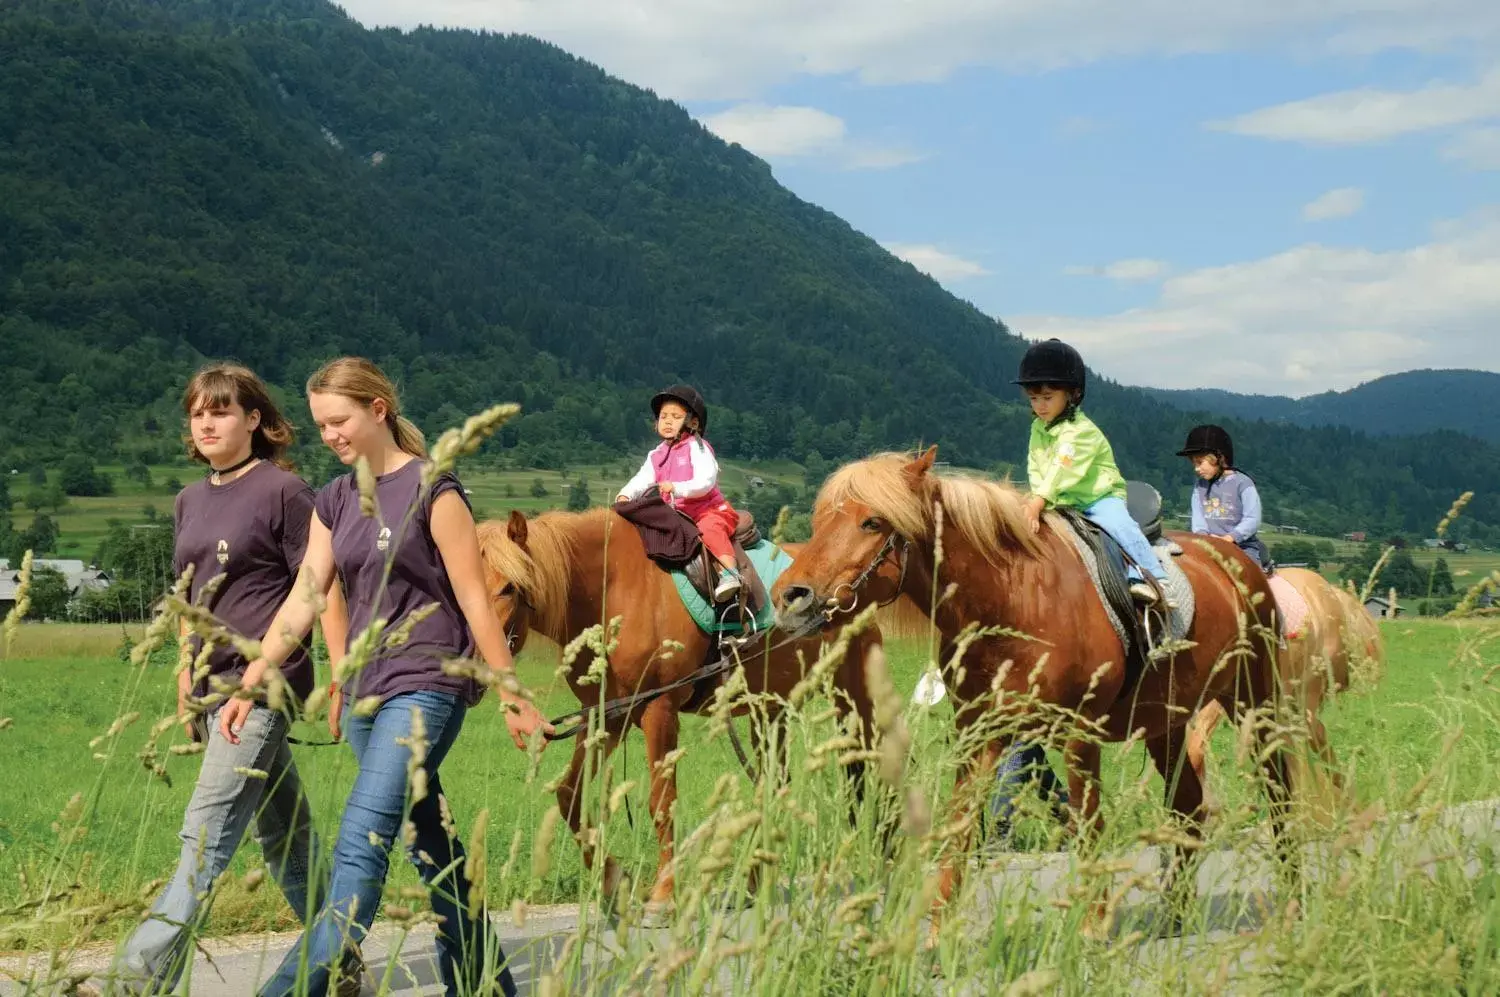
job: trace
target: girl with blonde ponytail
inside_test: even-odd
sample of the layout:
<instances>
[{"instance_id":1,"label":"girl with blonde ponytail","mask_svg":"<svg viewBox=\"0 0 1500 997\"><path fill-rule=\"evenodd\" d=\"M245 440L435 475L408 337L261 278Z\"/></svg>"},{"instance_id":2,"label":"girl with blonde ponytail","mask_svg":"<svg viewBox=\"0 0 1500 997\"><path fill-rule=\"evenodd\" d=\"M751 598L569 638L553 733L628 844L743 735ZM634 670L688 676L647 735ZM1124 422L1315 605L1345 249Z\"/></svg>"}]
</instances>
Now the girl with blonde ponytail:
<instances>
[{"instance_id":1,"label":"girl with blonde ponytail","mask_svg":"<svg viewBox=\"0 0 1500 997\"><path fill-rule=\"evenodd\" d=\"M432 909L442 919L437 934L439 968L446 994L517 991L481 899L472 905L462 843L445 828L439 767L459 734L466 711L481 701L485 687L471 677L444 672L448 659L482 657L493 672L513 672L511 655L489 601L471 508L458 478L446 471L425 487L426 449L419 429L402 417L393 385L369 360L345 357L324 365L307 382L310 409L324 441L347 467L363 461L371 474L342 474L318 492L296 593L329 592L337 574L348 604L347 635L356 639L378 618L407 633L402 642L366 641L371 652L346 693L377 704L373 711L344 711L345 691L332 690L330 719L354 751L359 771L343 812L326 903L259 994L289 997L294 993L325 995L338 966L351 962L378 909L389 868L389 848L404 837L403 820L411 822L407 854L430 889ZM301 597L283 603L242 683L252 689L312 625L311 606ZM495 682L514 743L524 751L532 733L551 729L530 701L509 691L515 683ZM419 764L427 776L426 793L406 810L414 731L427 743ZM237 736L244 712L235 698L220 711L220 730L228 740Z\"/></svg>"}]
</instances>

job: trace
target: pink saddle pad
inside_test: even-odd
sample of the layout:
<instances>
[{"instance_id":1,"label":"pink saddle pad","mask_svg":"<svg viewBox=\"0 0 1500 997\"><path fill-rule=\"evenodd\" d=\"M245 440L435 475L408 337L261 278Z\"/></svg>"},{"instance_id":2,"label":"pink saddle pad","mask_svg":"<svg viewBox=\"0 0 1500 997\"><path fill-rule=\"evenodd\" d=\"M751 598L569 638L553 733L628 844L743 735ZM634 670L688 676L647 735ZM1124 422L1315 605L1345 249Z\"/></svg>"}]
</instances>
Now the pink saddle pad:
<instances>
[{"instance_id":1,"label":"pink saddle pad","mask_svg":"<svg viewBox=\"0 0 1500 997\"><path fill-rule=\"evenodd\" d=\"M1274 574L1268 579L1276 606L1283 636L1289 639L1301 637L1308 612L1307 602L1291 583L1278 574Z\"/></svg>"}]
</instances>

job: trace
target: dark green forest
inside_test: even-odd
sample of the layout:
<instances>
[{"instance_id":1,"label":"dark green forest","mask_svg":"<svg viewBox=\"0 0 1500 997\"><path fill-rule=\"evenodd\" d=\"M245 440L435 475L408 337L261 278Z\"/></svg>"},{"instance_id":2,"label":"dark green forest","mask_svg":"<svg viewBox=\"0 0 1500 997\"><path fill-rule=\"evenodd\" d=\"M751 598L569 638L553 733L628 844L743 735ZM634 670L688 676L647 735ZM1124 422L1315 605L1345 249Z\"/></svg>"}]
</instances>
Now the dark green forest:
<instances>
[{"instance_id":1,"label":"dark green forest","mask_svg":"<svg viewBox=\"0 0 1500 997\"><path fill-rule=\"evenodd\" d=\"M525 411L480 458L522 467L557 467L638 452L651 440L645 403L653 387L686 378L705 390L713 411L710 439L730 459L791 458L817 469L879 449L939 442L944 460L1002 473L1022 464L1030 415L1010 381L1025 342L840 220L780 187L765 162L716 138L679 107L534 38L447 30L368 30L319 0L9 0L0 21L0 464L21 470L73 458L150 465L180 452L178 394L192 368L209 357L243 360L276 384L304 430L299 464L315 483L334 469L307 426L299 385L317 364L341 352L371 356L399 381L407 411L431 435L495 400L520 401ZM1500 450L1451 431L1377 439L1346 427L1304 428L1243 415L1226 420L1268 506L1268 519L1318 531L1428 531L1462 490L1478 493L1455 535L1500 540ZM1126 474L1155 482L1181 510L1191 477L1173 452L1196 417L1137 389L1096 381L1086 407L1110 436Z\"/></svg>"}]
</instances>

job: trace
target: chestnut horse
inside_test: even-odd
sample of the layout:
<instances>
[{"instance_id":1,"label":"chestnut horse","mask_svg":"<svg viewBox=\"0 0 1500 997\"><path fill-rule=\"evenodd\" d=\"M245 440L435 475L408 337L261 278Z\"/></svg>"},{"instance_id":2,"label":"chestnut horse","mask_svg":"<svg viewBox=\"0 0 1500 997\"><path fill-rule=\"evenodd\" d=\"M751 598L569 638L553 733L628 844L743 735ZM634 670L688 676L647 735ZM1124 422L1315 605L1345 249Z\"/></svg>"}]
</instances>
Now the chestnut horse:
<instances>
[{"instance_id":1,"label":"chestnut horse","mask_svg":"<svg viewBox=\"0 0 1500 997\"><path fill-rule=\"evenodd\" d=\"M1277 656L1283 691L1300 706L1308 731L1309 749L1319 759L1296 757L1291 776L1300 801L1321 800L1325 818L1329 814L1341 780L1329 766L1333 759L1326 746L1326 736L1319 714L1322 705L1332 694L1348 689L1352 670L1364 669L1374 679L1383 671L1384 655L1379 630L1355 597L1308 568L1277 568L1277 574L1291 585L1307 603L1307 613L1300 636L1290 639ZM1216 726L1226 716L1218 702L1210 702L1196 714L1190 727L1187 749L1190 762L1200 781L1204 781L1208 743ZM1312 767L1318 759L1322 762L1322 772Z\"/></svg>"},{"instance_id":2,"label":"chestnut horse","mask_svg":"<svg viewBox=\"0 0 1500 997\"><path fill-rule=\"evenodd\" d=\"M1040 701L1074 712L1065 752L1073 817L1088 840L1099 833L1100 740L1123 741L1140 730L1153 762L1166 780L1171 807L1196 829L1204 816L1202 787L1191 767L1180 763L1186 738L1182 729L1203 702L1220 701L1232 716L1273 701L1278 694L1271 601L1265 575L1232 542L1177 536L1185 552L1178 558L1194 590L1197 614L1185 640L1191 645L1157 661L1127 687L1124 651L1080 556L1049 513L1039 534L1032 534L1023 511L1024 495L1006 484L933 473L936 446L919 457L887 453L845 466L829 477L815 502L812 537L773 588L780 627L798 634L822 626L828 606L846 610L861 602L893 603L904 595L929 612L943 642L944 681L953 696L959 739L982 741L956 777L952 816L970 818L979 794L969 784L981 773L992 773L1010 734L991 733L996 680L1008 696L1032 689ZM1272 816L1280 833L1287 787L1280 749L1263 752L1273 800ZM937 903L945 905L959 882L969 842L944 861ZM972 623L1019 632L985 636L969 646L958 669L952 659L961 630ZM991 722L963 736L990 712ZM1264 748L1270 736L1256 725Z\"/></svg>"},{"instance_id":3,"label":"chestnut horse","mask_svg":"<svg viewBox=\"0 0 1500 997\"><path fill-rule=\"evenodd\" d=\"M532 629L561 646L591 627L621 616L616 646L608 655L602 694L607 701L655 690L688 677L708 661L715 641L700 630L684 607L670 575L648 558L637 530L612 510L599 508L580 513L550 511L531 521L513 511L508 521L479 523L478 532L492 604L515 654L519 653ZM692 683L646 701L605 725L604 760L618 746L632 724L644 732L650 776L649 803L659 842L659 860L649 902L668 905L673 897L675 766L661 764L678 745L679 714L694 694ZM778 639L776 635L750 644L740 653L748 692L786 697L820 653L822 639ZM867 653L883 639L874 625L853 636L832 678L841 693L836 704L843 715L856 714L868 740L874 718L862 668ZM587 757L586 738L579 736L570 766L557 791L558 805L581 846L586 865L592 869L603 840L583 834L582 785ZM567 680L582 705L599 703L601 687L579 681L588 676L595 652L585 649L573 663ZM605 854L605 897L612 897L622 877L619 863ZM861 764L848 767L854 777Z\"/></svg>"}]
</instances>

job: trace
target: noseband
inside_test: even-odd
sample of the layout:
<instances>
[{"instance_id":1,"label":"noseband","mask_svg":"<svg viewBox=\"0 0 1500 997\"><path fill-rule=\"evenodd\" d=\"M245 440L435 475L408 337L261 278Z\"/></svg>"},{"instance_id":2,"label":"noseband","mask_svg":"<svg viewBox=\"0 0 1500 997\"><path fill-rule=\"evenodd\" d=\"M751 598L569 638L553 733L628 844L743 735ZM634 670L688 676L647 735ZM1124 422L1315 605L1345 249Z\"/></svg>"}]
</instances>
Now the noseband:
<instances>
[{"instance_id":1,"label":"noseband","mask_svg":"<svg viewBox=\"0 0 1500 997\"><path fill-rule=\"evenodd\" d=\"M872 559L852 582L843 583L836 587L828 606L823 612L825 619L831 621L835 615L851 613L858 607L862 588L893 554L897 554L900 571L895 595L891 599L877 604L882 607L889 605L899 598L906 577L911 540L893 529ZM842 594L847 591L850 601L847 606L843 605Z\"/></svg>"}]
</instances>

